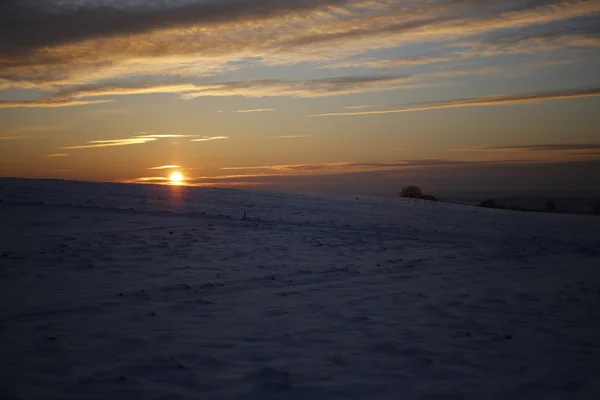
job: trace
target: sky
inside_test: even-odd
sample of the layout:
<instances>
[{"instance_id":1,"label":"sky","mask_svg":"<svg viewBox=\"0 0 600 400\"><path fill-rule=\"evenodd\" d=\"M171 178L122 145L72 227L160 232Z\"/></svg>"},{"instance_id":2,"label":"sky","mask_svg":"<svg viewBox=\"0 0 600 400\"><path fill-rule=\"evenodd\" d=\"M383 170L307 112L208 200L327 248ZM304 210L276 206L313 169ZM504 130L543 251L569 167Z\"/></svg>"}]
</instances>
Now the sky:
<instances>
[{"instance_id":1,"label":"sky","mask_svg":"<svg viewBox=\"0 0 600 400\"><path fill-rule=\"evenodd\" d=\"M166 184L174 171L182 174L187 185L233 187L281 190L394 194L409 183L418 185L428 192L600 192L600 4L598 0L58 0L3 0L0 4L0 176Z\"/></svg>"}]
</instances>

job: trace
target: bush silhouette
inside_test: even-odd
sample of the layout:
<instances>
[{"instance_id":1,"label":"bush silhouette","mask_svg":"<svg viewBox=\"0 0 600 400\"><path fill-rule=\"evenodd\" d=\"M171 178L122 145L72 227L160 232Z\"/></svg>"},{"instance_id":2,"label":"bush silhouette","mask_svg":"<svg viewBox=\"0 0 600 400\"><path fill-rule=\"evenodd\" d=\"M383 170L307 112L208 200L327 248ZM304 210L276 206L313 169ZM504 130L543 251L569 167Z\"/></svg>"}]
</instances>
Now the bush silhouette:
<instances>
[{"instance_id":1,"label":"bush silhouette","mask_svg":"<svg viewBox=\"0 0 600 400\"><path fill-rule=\"evenodd\" d=\"M490 199L486 199L479 204L480 207L489 208L501 208L494 200Z\"/></svg>"},{"instance_id":2,"label":"bush silhouette","mask_svg":"<svg viewBox=\"0 0 600 400\"><path fill-rule=\"evenodd\" d=\"M400 193L400 197L413 198L422 198L423 194L420 188L416 186L407 186L402 189Z\"/></svg>"}]
</instances>

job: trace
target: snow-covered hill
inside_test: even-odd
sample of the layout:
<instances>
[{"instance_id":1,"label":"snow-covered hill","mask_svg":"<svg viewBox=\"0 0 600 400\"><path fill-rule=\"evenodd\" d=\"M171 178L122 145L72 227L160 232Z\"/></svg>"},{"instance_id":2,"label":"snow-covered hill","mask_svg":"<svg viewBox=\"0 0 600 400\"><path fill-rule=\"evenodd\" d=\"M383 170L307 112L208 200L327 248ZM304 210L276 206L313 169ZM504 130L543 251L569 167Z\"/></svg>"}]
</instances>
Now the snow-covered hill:
<instances>
[{"instance_id":1,"label":"snow-covered hill","mask_svg":"<svg viewBox=\"0 0 600 400\"><path fill-rule=\"evenodd\" d=\"M384 197L286 194L235 190L1 179L0 192L0 399L472 399L593 399L600 397L600 218L589 216L534 214Z\"/></svg>"}]
</instances>

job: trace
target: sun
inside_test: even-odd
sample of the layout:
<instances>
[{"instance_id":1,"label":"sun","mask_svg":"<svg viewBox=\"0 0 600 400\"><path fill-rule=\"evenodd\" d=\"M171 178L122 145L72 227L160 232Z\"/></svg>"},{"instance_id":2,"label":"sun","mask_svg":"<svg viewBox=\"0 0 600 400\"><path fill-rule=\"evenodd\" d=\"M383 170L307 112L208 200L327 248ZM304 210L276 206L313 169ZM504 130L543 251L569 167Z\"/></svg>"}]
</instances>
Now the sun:
<instances>
[{"instance_id":1,"label":"sun","mask_svg":"<svg viewBox=\"0 0 600 400\"><path fill-rule=\"evenodd\" d=\"M171 183L179 183L183 182L184 178L182 174L178 172L174 172L169 176L169 181L170 179Z\"/></svg>"}]
</instances>

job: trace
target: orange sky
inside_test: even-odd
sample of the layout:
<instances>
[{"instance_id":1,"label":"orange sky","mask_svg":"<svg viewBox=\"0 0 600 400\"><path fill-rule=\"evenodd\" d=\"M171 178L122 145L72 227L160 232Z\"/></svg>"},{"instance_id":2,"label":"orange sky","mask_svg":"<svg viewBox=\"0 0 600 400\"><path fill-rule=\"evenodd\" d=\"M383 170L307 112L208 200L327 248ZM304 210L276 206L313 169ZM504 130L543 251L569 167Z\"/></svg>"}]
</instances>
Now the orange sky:
<instances>
[{"instance_id":1,"label":"orange sky","mask_svg":"<svg viewBox=\"0 0 600 400\"><path fill-rule=\"evenodd\" d=\"M535 165L546 164L566 177L582 165L590 165L590 183L600 157L600 83L596 69L600 60L599 1L392 1L232 1L181 0L168 3L98 0L48 3L37 8L12 0L1 7L7 23L0 27L0 63L0 176L131 182L163 182L174 170L183 174L189 184L266 187L308 190L368 191L364 179L380 182L376 192L409 179L436 182L432 177L464 169L456 178L465 189L477 183L460 178L487 167L506 171L503 185L510 187L510 171L537 176Z\"/></svg>"}]
</instances>

